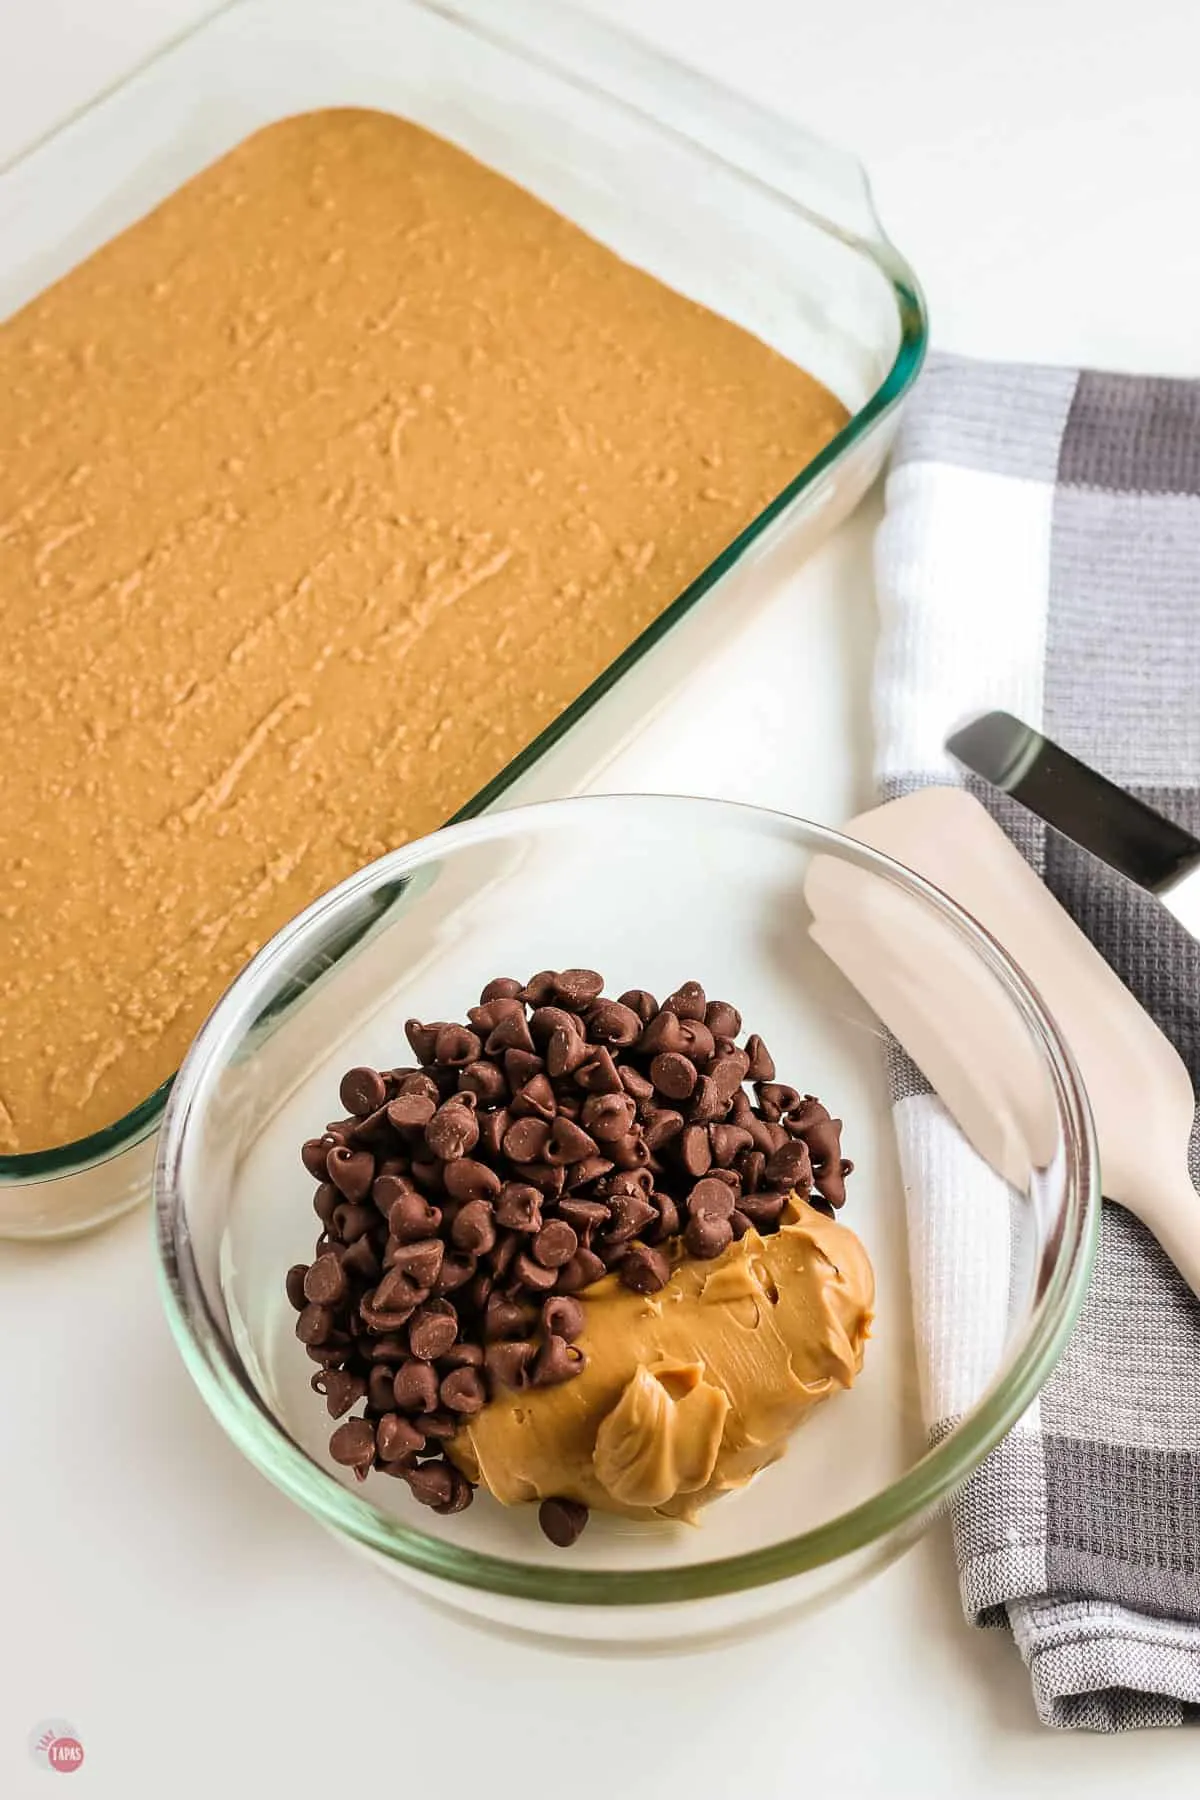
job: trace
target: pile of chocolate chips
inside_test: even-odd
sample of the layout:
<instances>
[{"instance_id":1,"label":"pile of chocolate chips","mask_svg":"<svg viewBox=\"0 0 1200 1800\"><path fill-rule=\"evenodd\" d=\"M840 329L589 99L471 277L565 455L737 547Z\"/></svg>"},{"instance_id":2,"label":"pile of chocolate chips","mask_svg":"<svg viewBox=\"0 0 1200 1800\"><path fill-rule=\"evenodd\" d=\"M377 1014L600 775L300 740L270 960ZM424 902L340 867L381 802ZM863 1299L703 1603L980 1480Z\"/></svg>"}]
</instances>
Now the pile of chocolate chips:
<instances>
[{"instance_id":1,"label":"pile of chocolate chips","mask_svg":"<svg viewBox=\"0 0 1200 1800\"><path fill-rule=\"evenodd\" d=\"M583 1369L581 1292L610 1271L637 1293L662 1289L680 1255L713 1259L749 1229L773 1232L793 1191L828 1212L842 1205L851 1164L840 1157L841 1124L814 1098L779 1082L766 1045L754 1034L739 1048L740 1013L690 981L660 1004L644 989L605 999L599 973L573 969L489 982L465 1024L409 1020L405 1031L418 1064L389 1070L351 1068L339 1086L347 1115L302 1145L302 1160L318 1184L313 1204L322 1227L313 1263L289 1270L286 1291L298 1314L295 1333L319 1368L311 1380L335 1419L365 1401L364 1413L336 1427L331 1455L362 1478L373 1468L406 1480L417 1499L445 1514L460 1511L472 1498L472 1486L443 1454L444 1443L500 1389L568 1382ZM573 1541L588 1516L574 1501L549 1500L540 1511L543 1529L556 1544Z\"/></svg>"}]
</instances>

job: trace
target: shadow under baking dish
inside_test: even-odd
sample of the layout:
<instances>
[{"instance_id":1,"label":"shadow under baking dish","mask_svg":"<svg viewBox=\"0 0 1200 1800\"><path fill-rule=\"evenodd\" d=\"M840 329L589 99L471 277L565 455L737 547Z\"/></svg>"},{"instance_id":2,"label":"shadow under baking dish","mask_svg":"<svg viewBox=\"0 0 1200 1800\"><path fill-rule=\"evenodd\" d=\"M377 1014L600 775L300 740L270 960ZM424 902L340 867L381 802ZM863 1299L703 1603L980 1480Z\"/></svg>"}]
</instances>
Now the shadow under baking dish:
<instances>
[{"instance_id":1,"label":"shadow under baking dish","mask_svg":"<svg viewBox=\"0 0 1200 1800\"><path fill-rule=\"evenodd\" d=\"M918 374L928 338L923 302L913 273L882 232L858 162L635 42L552 0L234 0L0 174L0 314L17 308L259 126L301 110L338 105L390 109L438 132L522 185L625 258L773 345L837 394L852 415L844 429L547 729L460 810L459 819L484 813L499 800L538 798L580 787L736 624L754 602L756 564L770 550L794 564L855 506L883 464L901 402ZM0 1158L0 1237L70 1236L110 1219L145 1197L169 1081L124 1117L89 1137L46 1151Z\"/></svg>"}]
</instances>

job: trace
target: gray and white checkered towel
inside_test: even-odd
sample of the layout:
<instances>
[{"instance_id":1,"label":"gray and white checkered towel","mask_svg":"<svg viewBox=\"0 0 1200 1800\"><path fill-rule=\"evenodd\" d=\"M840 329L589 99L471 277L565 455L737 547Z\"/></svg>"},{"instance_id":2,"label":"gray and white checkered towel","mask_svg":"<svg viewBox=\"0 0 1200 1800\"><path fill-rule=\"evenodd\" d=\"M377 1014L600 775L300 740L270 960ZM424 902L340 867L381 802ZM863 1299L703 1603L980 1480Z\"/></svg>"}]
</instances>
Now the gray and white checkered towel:
<instances>
[{"instance_id":1,"label":"gray and white checkered towel","mask_svg":"<svg viewBox=\"0 0 1200 1800\"><path fill-rule=\"evenodd\" d=\"M882 797L961 778L941 748L948 727L975 708L1006 707L1193 831L1200 833L1200 383L937 358L917 388L896 448L876 555L882 633L874 701ZM1030 1672L1039 1716L1053 1726L1113 1730L1200 1720L1200 1306L1136 1219L1106 1203L1097 1271L1085 1309L1062 1362L1035 1405L958 1498L952 1518L964 1608L978 1624L1008 1624ZM955 1333L965 1292L983 1320L997 1305L1008 1213L991 1176L961 1167L932 1095L908 1091L897 1097L896 1124L910 1197L910 1240L925 1362L922 1372L930 1428L936 1435L976 1397L978 1376ZM1200 1084L1200 949L1157 905L1014 807L975 789L1176 1046ZM1193 1133L1193 1180L1200 1180L1199 1134Z\"/></svg>"}]
</instances>

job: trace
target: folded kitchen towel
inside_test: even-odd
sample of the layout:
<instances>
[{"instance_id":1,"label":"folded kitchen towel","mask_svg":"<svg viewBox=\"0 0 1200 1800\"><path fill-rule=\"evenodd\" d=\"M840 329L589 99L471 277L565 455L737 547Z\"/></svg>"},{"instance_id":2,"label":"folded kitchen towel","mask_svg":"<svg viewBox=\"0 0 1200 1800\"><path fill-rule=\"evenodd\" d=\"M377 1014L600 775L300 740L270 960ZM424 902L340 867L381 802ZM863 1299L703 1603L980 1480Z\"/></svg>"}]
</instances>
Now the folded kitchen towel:
<instances>
[{"instance_id":1,"label":"folded kitchen towel","mask_svg":"<svg viewBox=\"0 0 1200 1800\"><path fill-rule=\"evenodd\" d=\"M881 797L963 777L941 748L948 729L969 711L1008 708L1193 832L1200 833L1200 383L1026 366L1002 366L941 357L932 363L910 403L891 467L876 559L882 630L874 701ZM1200 1306L1139 1222L1105 1203L1098 1263L1087 1302L1062 1362L1033 1407L956 1500L952 1520L964 1608L975 1623L1007 1625L1029 1669L1039 1716L1051 1726L1113 1730L1200 1720ZM972 1401L970 1359L945 1322L964 1318L963 1291L996 1305L994 1208L963 1204L979 1174L957 1161L971 1154L943 1125L940 1105L913 1071L894 1093L931 1433L938 1437ZM970 784L1171 1040L1200 1085L1200 948L1155 903L1004 800ZM1192 1132L1192 1180L1200 1182L1200 1133ZM1137 1131L1137 1095L1130 1095L1130 1131Z\"/></svg>"}]
</instances>

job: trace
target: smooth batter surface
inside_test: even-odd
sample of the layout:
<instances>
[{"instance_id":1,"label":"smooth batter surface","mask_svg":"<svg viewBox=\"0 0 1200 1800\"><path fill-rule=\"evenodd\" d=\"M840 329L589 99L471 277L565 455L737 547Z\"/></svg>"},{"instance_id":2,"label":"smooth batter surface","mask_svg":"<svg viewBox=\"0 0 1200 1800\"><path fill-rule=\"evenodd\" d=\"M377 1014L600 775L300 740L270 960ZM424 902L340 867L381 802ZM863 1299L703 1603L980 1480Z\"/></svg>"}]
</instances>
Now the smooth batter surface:
<instances>
[{"instance_id":1,"label":"smooth batter surface","mask_svg":"<svg viewBox=\"0 0 1200 1800\"><path fill-rule=\"evenodd\" d=\"M506 1505L558 1496L629 1516L693 1517L700 1505L747 1481L783 1453L788 1437L813 1406L852 1383L861 1368L874 1307L874 1275L864 1247L852 1231L793 1197L778 1231L765 1237L752 1230L713 1262L685 1259L659 1294L640 1296L609 1276L585 1293L585 1328L578 1341L588 1361L580 1376L558 1387L502 1392L476 1415L448 1448L470 1479L481 1481Z\"/></svg>"},{"instance_id":2,"label":"smooth batter surface","mask_svg":"<svg viewBox=\"0 0 1200 1800\"><path fill-rule=\"evenodd\" d=\"M430 134L386 114L344 111L309 114L259 132L0 328L0 579L6 632L0 682L0 1152L27 1151L68 1141L117 1119L170 1075L208 1007L257 946L315 895L382 852L441 824L543 728L836 433L847 414L822 387L756 340L636 271L525 193Z\"/></svg>"}]
</instances>

